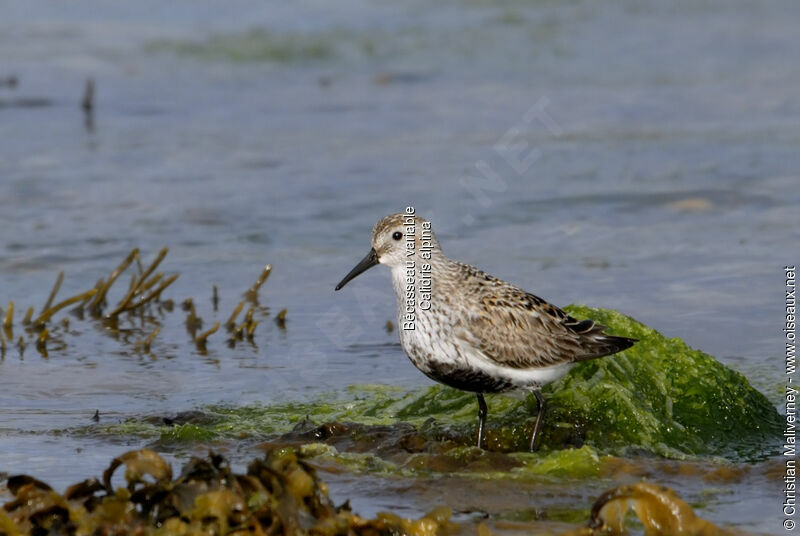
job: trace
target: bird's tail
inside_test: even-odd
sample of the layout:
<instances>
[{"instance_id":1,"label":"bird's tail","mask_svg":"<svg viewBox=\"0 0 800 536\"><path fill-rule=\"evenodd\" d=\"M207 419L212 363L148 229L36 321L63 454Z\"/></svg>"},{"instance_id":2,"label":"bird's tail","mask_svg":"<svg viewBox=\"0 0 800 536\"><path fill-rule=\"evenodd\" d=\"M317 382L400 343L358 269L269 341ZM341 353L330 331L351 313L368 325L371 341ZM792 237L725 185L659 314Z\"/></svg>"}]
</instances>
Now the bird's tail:
<instances>
[{"instance_id":1,"label":"bird's tail","mask_svg":"<svg viewBox=\"0 0 800 536\"><path fill-rule=\"evenodd\" d=\"M577 321L567 324L573 331L581 335L583 342L584 355L578 357L577 361L582 361L601 357L617 353L629 348L639 340L637 339L611 335L604 332L608 328L591 320Z\"/></svg>"},{"instance_id":2,"label":"bird's tail","mask_svg":"<svg viewBox=\"0 0 800 536\"><path fill-rule=\"evenodd\" d=\"M601 336L598 341L604 353L601 355L611 355L622 351L634 345L639 340L626 337L609 335Z\"/></svg>"}]
</instances>

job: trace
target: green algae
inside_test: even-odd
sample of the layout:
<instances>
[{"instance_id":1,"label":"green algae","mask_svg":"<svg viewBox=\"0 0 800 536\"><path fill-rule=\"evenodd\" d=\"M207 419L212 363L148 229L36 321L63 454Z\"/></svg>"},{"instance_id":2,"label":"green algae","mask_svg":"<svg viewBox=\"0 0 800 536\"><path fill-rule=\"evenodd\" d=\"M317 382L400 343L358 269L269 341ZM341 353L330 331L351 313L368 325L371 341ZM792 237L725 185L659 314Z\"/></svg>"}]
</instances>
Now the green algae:
<instances>
[{"instance_id":1,"label":"green algae","mask_svg":"<svg viewBox=\"0 0 800 536\"><path fill-rule=\"evenodd\" d=\"M780 416L768 399L753 387L743 375L720 363L707 354L691 348L678 338L667 338L653 329L617 312L573 305L568 311L576 317L593 319L610 327L611 333L637 338L640 342L630 349L616 356L585 362L574 368L565 378L549 387L548 394L552 410L550 417L585 427L585 440L603 449L617 452L636 447L669 457L690 454L711 454L736 459L749 459L761 457L774 451L781 434Z\"/></svg>"},{"instance_id":2,"label":"green algae","mask_svg":"<svg viewBox=\"0 0 800 536\"><path fill-rule=\"evenodd\" d=\"M540 454L518 453L507 455L493 453L474 447L445 448L442 453L425 452L404 456L393 456L391 461L369 452L346 452L326 443L306 443L299 447L299 452L320 464L346 468L354 472L381 475L415 477L440 474L457 475L462 477L492 480L499 479L536 480L556 478L559 482L566 478L579 480L600 477L607 473L611 457L599 455L592 447L586 446L576 449L567 449Z\"/></svg>"},{"instance_id":3,"label":"green algae","mask_svg":"<svg viewBox=\"0 0 800 536\"><path fill-rule=\"evenodd\" d=\"M335 55L333 45L334 41L330 36L324 35L293 33L277 33L260 28L256 28L243 33L220 34L212 37L205 41L189 41L161 40L152 42L147 45L147 50L155 52L168 51L183 55L213 60L228 60L240 62L259 61L271 61L282 63L323 60Z\"/></svg>"},{"instance_id":4,"label":"green algae","mask_svg":"<svg viewBox=\"0 0 800 536\"><path fill-rule=\"evenodd\" d=\"M601 457L596 450L585 445L578 449L567 449L550 452L543 456L528 453L517 455L526 464L513 472L522 475L546 475L559 477L582 478L599 477L603 472L605 457Z\"/></svg>"},{"instance_id":5,"label":"green algae","mask_svg":"<svg viewBox=\"0 0 800 536\"><path fill-rule=\"evenodd\" d=\"M736 461L756 460L776 451L781 435L780 416L767 398L751 386L744 376L676 338L667 338L656 331L615 311L573 306L567 310L578 318L591 318L608 326L611 333L640 339L635 346L618 355L579 363L567 376L544 389L549 402L541 445L544 453L518 460L529 474L571 474L587 476L599 473L599 456L649 453L672 458L706 454ZM160 421L149 423L134 420L104 428L103 433L157 437L162 441L188 441L224 438L274 440L278 434L295 443L325 440L343 448L363 451L386 447L386 442L410 451L408 444L421 443L417 450L431 452L428 443L448 443L447 456L467 455L470 451L458 452L453 447L470 445L474 439L477 409L474 395L438 385L410 392L391 386L353 386L344 392L325 395L311 401L237 407L209 406L167 429ZM524 450L536 408L535 398L518 395L489 396L489 425L486 440L490 451L511 452ZM408 468L423 469L424 463L404 460ZM380 434L367 427L391 427Z\"/></svg>"},{"instance_id":6,"label":"green algae","mask_svg":"<svg viewBox=\"0 0 800 536\"><path fill-rule=\"evenodd\" d=\"M329 462L336 466L343 467L355 472L382 475L402 475L409 476L415 474L415 471L407 469L395 463L383 459L371 453L360 453L344 452L330 445L323 443L308 443L299 447L299 452L306 457L312 458L318 463Z\"/></svg>"},{"instance_id":7,"label":"green algae","mask_svg":"<svg viewBox=\"0 0 800 536\"><path fill-rule=\"evenodd\" d=\"M213 439L218 434L204 427L188 423L181 425L170 427L165 430L161 434L161 440L165 442L181 441L205 441Z\"/></svg>"}]
</instances>

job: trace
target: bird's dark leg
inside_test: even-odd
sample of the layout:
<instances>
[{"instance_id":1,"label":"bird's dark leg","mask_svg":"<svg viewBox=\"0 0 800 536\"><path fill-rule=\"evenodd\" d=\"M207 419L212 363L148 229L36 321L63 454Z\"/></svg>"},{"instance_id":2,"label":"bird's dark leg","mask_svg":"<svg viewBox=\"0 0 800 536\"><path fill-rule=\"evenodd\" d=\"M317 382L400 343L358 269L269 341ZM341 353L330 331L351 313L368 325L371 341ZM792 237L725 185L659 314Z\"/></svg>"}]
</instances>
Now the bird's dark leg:
<instances>
[{"instance_id":1,"label":"bird's dark leg","mask_svg":"<svg viewBox=\"0 0 800 536\"><path fill-rule=\"evenodd\" d=\"M483 394L479 393L476 393L477 398L479 407L478 415L479 419L479 422L477 438L477 444L478 448L481 448L487 413L487 406Z\"/></svg>"},{"instance_id":2,"label":"bird's dark leg","mask_svg":"<svg viewBox=\"0 0 800 536\"><path fill-rule=\"evenodd\" d=\"M535 445L541 426L546 407L546 400L539 389L535 389L533 392L537 399L538 403L538 411L536 421L533 428L530 441L530 452L535 452Z\"/></svg>"}]
</instances>

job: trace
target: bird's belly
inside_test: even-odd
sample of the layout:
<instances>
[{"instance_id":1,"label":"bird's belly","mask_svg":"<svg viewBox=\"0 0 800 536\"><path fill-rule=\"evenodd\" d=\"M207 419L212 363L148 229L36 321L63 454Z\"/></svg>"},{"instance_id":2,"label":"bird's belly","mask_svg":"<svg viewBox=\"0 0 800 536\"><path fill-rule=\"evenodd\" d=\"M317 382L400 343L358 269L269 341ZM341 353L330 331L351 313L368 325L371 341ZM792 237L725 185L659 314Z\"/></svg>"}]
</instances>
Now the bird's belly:
<instances>
[{"instance_id":1,"label":"bird's belly","mask_svg":"<svg viewBox=\"0 0 800 536\"><path fill-rule=\"evenodd\" d=\"M434 380L454 388L471 392L490 393L495 393L519 389L537 389L562 377L570 370L572 364L563 364L541 368L521 369L516 369L505 367L464 366L460 364L445 363L433 361L427 364L426 369L420 368L427 376Z\"/></svg>"},{"instance_id":2,"label":"bird's belly","mask_svg":"<svg viewBox=\"0 0 800 536\"><path fill-rule=\"evenodd\" d=\"M428 363L426 370L420 369L424 374L433 380L453 388L466 391L480 393L499 393L517 388L508 378L489 374L479 369L470 368L441 362Z\"/></svg>"},{"instance_id":3,"label":"bird's belly","mask_svg":"<svg viewBox=\"0 0 800 536\"><path fill-rule=\"evenodd\" d=\"M428 340L422 341L410 334L405 337L401 336L401 343L406 353L414 365L427 376L435 381L460 390L483 393L495 393L518 389L537 389L560 378L568 372L573 364L567 363L543 367L515 368L498 365L477 354L457 345L443 344Z\"/></svg>"}]
</instances>

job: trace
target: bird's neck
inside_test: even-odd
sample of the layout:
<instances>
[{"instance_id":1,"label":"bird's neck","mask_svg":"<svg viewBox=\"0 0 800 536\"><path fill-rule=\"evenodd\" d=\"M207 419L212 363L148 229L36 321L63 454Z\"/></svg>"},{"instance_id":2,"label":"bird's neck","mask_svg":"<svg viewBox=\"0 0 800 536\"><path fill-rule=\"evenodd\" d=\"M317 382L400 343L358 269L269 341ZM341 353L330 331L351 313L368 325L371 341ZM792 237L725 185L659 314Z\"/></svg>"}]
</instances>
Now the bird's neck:
<instances>
[{"instance_id":1,"label":"bird's neck","mask_svg":"<svg viewBox=\"0 0 800 536\"><path fill-rule=\"evenodd\" d=\"M437 289L442 287L436 282L441 280L442 274L446 274L449 265L454 263L440 252L427 258L420 255L409 256L404 265L396 265L391 268L392 277L400 318L410 310L418 316L423 316L436 307L441 301L443 297L438 295Z\"/></svg>"}]
</instances>

